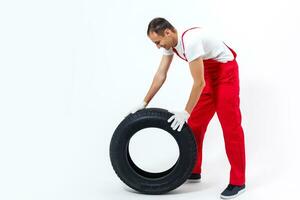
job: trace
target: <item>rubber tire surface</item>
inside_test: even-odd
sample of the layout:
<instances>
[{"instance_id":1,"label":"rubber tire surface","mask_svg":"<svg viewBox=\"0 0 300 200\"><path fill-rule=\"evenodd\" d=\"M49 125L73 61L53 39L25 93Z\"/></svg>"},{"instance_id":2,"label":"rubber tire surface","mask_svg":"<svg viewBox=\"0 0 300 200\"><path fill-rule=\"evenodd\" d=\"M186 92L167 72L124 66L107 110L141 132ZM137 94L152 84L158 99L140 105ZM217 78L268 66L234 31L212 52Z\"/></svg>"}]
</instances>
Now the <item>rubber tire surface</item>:
<instances>
[{"instance_id":1,"label":"rubber tire surface","mask_svg":"<svg viewBox=\"0 0 300 200\"><path fill-rule=\"evenodd\" d=\"M110 155L111 163L115 172L124 183L135 190L145 194L160 194L168 192L178 187L186 181L186 180L191 174L196 160L197 148L193 133L187 124L185 123L180 133L176 129L175 131L170 127L171 123L166 122L173 114L164 109L158 108L146 108L129 115L118 125L112 137L110 144ZM130 138L137 132L145 128L149 128L152 127L162 129L168 132L173 136L177 143L179 148L179 157L174 166L167 170L159 173L153 173L145 171L136 166L130 157L128 149Z\"/></svg>"}]
</instances>

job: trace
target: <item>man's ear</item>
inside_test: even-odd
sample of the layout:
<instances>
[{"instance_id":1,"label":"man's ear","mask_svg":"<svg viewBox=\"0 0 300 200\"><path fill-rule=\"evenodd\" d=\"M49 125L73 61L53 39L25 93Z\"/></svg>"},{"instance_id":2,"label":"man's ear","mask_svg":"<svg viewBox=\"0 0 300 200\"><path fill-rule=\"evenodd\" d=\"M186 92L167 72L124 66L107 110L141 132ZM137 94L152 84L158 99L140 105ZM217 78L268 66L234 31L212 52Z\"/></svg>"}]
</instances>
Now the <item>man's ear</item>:
<instances>
[{"instance_id":1,"label":"man's ear","mask_svg":"<svg viewBox=\"0 0 300 200\"><path fill-rule=\"evenodd\" d=\"M167 28L167 29L164 30L164 35L165 35L169 36L171 32L171 30Z\"/></svg>"}]
</instances>

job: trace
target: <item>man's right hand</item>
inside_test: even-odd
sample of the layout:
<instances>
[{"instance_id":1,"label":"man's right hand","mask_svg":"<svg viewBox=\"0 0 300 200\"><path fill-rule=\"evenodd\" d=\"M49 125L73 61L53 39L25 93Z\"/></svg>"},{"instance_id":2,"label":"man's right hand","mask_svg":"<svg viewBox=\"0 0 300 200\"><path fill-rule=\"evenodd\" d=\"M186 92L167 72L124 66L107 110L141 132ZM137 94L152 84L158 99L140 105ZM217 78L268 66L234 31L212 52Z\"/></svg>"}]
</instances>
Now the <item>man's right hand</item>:
<instances>
[{"instance_id":1,"label":"man's right hand","mask_svg":"<svg viewBox=\"0 0 300 200\"><path fill-rule=\"evenodd\" d=\"M128 114L133 114L137 111L143 109L147 106L147 104L144 100L143 102L131 109L131 110L126 116L130 115Z\"/></svg>"}]
</instances>

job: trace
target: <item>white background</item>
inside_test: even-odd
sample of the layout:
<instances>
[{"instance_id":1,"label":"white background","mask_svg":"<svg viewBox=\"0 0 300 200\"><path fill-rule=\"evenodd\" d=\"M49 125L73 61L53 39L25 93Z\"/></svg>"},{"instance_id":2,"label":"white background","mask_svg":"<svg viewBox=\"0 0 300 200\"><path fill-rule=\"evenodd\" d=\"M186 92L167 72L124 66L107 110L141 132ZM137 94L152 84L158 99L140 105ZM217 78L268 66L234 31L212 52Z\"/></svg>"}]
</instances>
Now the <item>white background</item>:
<instances>
[{"instance_id":1,"label":"white background","mask_svg":"<svg viewBox=\"0 0 300 200\"><path fill-rule=\"evenodd\" d=\"M209 28L219 34L222 39L238 53L237 60L240 66L241 108L246 141L247 161L247 192L238 199L277 199L297 197L299 182L299 107L299 48L300 42L299 5L296 0L279 1L275 0L229 1L214 0L208 1L171 1L111 0L107 1L91 0L57 0L47 1L29 0L25 1L15 0L6 1L2 0L0 4L0 199L44 200L49 199L163 199L218 199L220 192L228 185L229 167L225 152L221 129L217 118L213 118L209 126L204 143L203 179L201 183L194 184L186 183L169 194L161 196L150 196L138 194L127 188L114 173L109 160L109 142L114 130L129 110L142 101L149 87L159 62L161 53L146 36L147 23L153 18L158 16L167 18L176 27L200 26ZM168 75L168 79L149 106L181 111L184 108L191 88L192 81L187 64L175 57ZM163 146L167 150L168 144L156 137L149 140L158 148Z\"/></svg>"}]
</instances>

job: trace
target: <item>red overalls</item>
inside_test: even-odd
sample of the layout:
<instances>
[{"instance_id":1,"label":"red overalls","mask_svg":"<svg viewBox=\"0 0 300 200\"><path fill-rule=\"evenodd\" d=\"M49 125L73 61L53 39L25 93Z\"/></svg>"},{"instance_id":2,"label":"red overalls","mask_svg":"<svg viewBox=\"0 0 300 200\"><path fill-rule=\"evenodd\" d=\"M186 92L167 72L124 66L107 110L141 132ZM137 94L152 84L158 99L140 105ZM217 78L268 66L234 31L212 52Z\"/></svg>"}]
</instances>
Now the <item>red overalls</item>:
<instances>
[{"instance_id":1,"label":"red overalls","mask_svg":"<svg viewBox=\"0 0 300 200\"><path fill-rule=\"evenodd\" d=\"M214 114L216 112L222 128L225 143L226 153L231 166L230 177L230 184L237 185L243 185L245 182L245 152L244 135L241 123L241 114L239 106L240 105L239 92L239 80L238 65L235 59L236 57L236 53L228 47L234 55L234 60L223 63L213 60L214 59L203 60L204 64L204 75L206 84L196 105L192 111L188 121L188 123L194 134L198 149L197 160L192 173L201 173L203 139L208 125ZM173 51L180 57L186 61L185 54L182 58L178 53L174 47ZM182 35L183 51L184 49L183 37L186 31Z\"/></svg>"}]
</instances>

